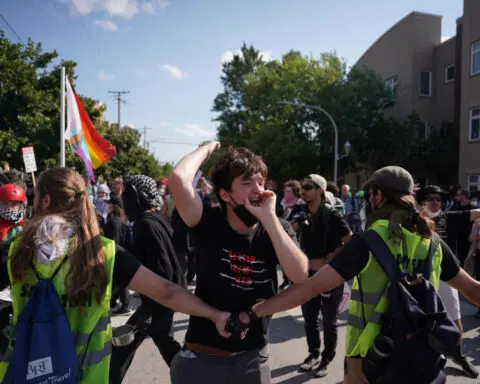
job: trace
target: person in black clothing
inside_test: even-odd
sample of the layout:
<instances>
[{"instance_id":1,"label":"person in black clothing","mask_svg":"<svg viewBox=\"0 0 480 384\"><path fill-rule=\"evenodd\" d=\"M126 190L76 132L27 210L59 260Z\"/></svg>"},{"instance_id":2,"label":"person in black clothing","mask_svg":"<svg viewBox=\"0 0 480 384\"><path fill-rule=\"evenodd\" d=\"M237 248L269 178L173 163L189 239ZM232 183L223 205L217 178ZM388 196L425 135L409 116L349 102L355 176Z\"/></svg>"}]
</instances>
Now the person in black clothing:
<instances>
[{"instance_id":1,"label":"person in black clothing","mask_svg":"<svg viewBox=\"0 0 480 384\"><path fill-rule=\"evenodd\" d=\"M289 223L278 218L275 213L275 196L273 192L263 189L268 169L261 159L246 148L230 149L221 157L216 165L211 178L221 206L214 208L204 205L192 185L196 172L201 165L220 144L213 141L200 147L182 159L176 166L169 178L169 186L182 219L192 229L198 249L196 295L217 308L232 311L237 311L248 308L255 303L275 295L278 287L277 274L278 262L293 282L299 282L307 279L308 261L296 242L295 234ZM217 384L267 384L271 382L270 376L268 346L268 318L252 324L245 337L227 339L218 336L213 327L202 319L191 316L183 348L173 359L171 367L171 380L173 384L189 384L197 382Z\"/></svg>"},{"instance_id":2,"label":"person in black clothing","mask_svg":"<svg viewBox=\"0 0 480 384\"><path fill-rule=\"evenodd\" d=\"M66 298L68 302L79 304L79 310L82 314L84 309L92 299L99 303L105 295L110 296L109 281L119 287L132 289L164 305L184 313L207 317L214 322L219 333L225 337L230 337L224 330L229 314L221 312L206 304L185 289L159 276L140 264L138 260L120 246L116 245L113 263L113 274L109 276L100 230L83 178L74 170L69 168L54 168L43 172L37 180L35 191L35 218L27 222L17 244L15 251L11 253L11 278L18 282L32 273L32 262L34 258L38 264L49 264L59 258L69 257L68 263L63 264L65 269L57 277L70 277L67 282ZM0 282L8 286L9 280L6 266L4 262L0 267ZM93 350L101 347L93 345ZM101 360L109 355L101 356ZM112 383L120 383L114 379Z\"/></svg>"},{"instance_id":3,"label":"person in black clothing","mask_svg":"<svg viewBox=\"0 0 480 384\"><path fill-rule=\"evenodd\" d=\"M155 181L149 177L142 175L136 175L125 181L122 197L126 213L129 219L134 222L133 235L133 253L142 264L160 276L178 285L185 286L184 276L172 242L174 233L170 223L160 214L162 200L158 193ZM181 347L179 343L174 340L172 329L174 311L154 302L146 296L141 295L142 304L126 323L135 326L138 330L134 343L126 347L118 348L113 348L112 356L111 373L113 382L120 383L129 367L137 349L143 341L146 336L150 335L168 366Z\"/></svg>"},{"instance_id":4,"label":"person in black clothing","mask_svg":"<svg viewBox=\"0 0 480 384\"><path fill-rule=\"evenodd\" d=\"M463 223L463 225L457 226L452 227L449 236L449 245L457 256L460 261L462 265L466 258L470 247L469 235L471 230L471 223ZM470 204L469 199L469 192L463 189L458 189L456 193L455 199L455 203L451 209L451 211L470 211L476 208Z\"/></svg>"},{"instance_id":5,"label":"person in black clothing","mask_svg":"<svg viewBox=\"0 0 480 384\"><path fill-rule=\"evenodd\" d=\"M247 325L253 320L292 308L303 303L318 294L339 286L361 273L371 261L372 256L367 242L363 234L352 238L329 264L322 268L311 278L307 282L296 284L275 297L253 306L252 310L237 317L243 323ZM417 228L412 220L416 203L412 197L408 197L409 207L402 206L397 203L386 200L383 190L394 188L393 184L406 184L405 177L387 175L381 185L370 187L370 202L374 210L373 215L369 218L371 223L381 220L392 220L399 217L405 217L401 223L402 227L414 234ZM471 302L480 305L480 282L474 280L461 268L457 259L446 243L440 240L442 255L440 267L440 278L459 291ZM356 372L353 372L353 363L346 372L345 379L352 378L344 381L349 383L366 382L361 372L362 359L357 359ZM409 176L408 188L402 186L402 190L408 190L408 195L412 194L413 179ZM424 216L417 216L417 220L421 220L428 224ZM354 361L354 357L349 359Z\"/></svg>"},{"instance_id":6,"label":"person in black clothing","mask_svg":"<svg viewBox=\"0 0 480 384\"><path fill-rule=\"evenodd\" d=\"M325 204L325 193L327 186L326 180L320 175L312 174L304 179L302 187L302 198L306 204L298 206L291 219L298 217L297 222L300 245L308 257L310 266L309 276L313 275L331 260L343 245L348 242L352 234L348 224L338 211ZM327 375L327 366L332 362L335 355L338 338L337 322L339 314L338 307L343 296L344 285L341 285L331 291L320 294L302 305L302 311L308 347L308 356L300 366L300 370L307 372L314 370L316 377L323 377ZM319 316L320 310L323 318L324 348L320 359L320 347Z\"/></svg>"},{"instance_id":7,"label":"person in black clothing","mask_svg":"<svg viewBox=\"0 0 480 384\"><path fill-rule=\"evenodd\" d=\"M110 200L108 201L109 211L104 228L104 236L115 241L115 243L130 251L132 250L128 240L128 233L129 229L121 198L112 192L110 196ZM126 289L117 289L113 287L111 302L112 313L115 315L128 314L133 310L129 307L129 291ZM117 300L120 300L120 306L117 305Z\"/></svg>"}]
</instances>

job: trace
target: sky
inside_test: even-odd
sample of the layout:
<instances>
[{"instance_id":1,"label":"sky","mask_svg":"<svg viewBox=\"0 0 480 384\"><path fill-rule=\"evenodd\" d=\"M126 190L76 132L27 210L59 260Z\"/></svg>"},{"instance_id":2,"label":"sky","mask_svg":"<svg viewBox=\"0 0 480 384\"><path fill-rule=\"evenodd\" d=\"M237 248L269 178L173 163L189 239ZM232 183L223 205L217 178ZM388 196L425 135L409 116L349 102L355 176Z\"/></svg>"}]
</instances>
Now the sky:
<instances>
[{"instance_id":1,"label":"sky","mask_svg":"<svg viewBox=\"0 0 480 384\"><path fill-rule=\"evenodd\" d=\"M414 10L442 15L442 36L454 36L455 22L463 13L463 0L243 0L239 1L229 0L0 0L0 12L24 42L29 37L42 44L46 51L57 50L61 58L77 62L76 92L101 101L107 105L106 121L117 122L117 103L108 91L130 91L124 97L126 102L121 108L121 122L143 131L143 127L148 127L147 136L151 149L159 161L177 162L200 142L214 138L216 131L215 114L211 112L214 97L222 90L220 79L222 62L231 58L244 42L261 51L265 59L274 60L293 49L318 58L322 52L334 51L351 65L387 30L406 15ZM17 38L0 18L0 28L4 29L8 38L17 42Z\"/></svg>"}]
</instances>

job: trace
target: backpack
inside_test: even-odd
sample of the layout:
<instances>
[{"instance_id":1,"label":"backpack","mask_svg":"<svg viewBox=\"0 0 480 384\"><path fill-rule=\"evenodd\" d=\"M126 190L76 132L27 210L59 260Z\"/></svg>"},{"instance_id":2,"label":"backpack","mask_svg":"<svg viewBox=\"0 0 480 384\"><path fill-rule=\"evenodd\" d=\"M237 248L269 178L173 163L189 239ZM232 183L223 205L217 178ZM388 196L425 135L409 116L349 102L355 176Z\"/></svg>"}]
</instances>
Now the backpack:
<instances>
[{"instance_id":1,"label":"backpack","mask_svg":"<svg viewBox=\"0 0 480 384\"><path fill-rule=\"evenodd\" d=\"M439 236L435 234L432 239L427 257L423 262L418 263L413 274L402 272L389 248L380 235L372 230L365 233L365 238L375 258L390 280L390 284L386 289L389 306L388 312L384 316L382 323L382 329L362 363L363 372L370 382L376 382L375 376L385 374L383 378L392 383L430 383L435 380L443 381L444 374L445 356L451 356L459 339L460 333L454 322L448 314L442 301L432 283L428 280L432 270L432 260L440 241ZM383 357L378 351L383 349Z\"/></svg>"},{"instance_id":2,"label":"backpack","mask_svg":"<svg viewBox=\"0 0 480 384\"><path fill-rule=\"evenodd\" d=\"M23 311L19 314L15 332L15 338L12 342L13 350L3 382L5 384L14 384L26 383L30 384L51 383L73 384L80 382L79 368L73 336L63 307L53 282L54 278L68 257L65 257L50 278L41 278L33 266L38 281L34 287Z\"/></svg>"}]
</instances>

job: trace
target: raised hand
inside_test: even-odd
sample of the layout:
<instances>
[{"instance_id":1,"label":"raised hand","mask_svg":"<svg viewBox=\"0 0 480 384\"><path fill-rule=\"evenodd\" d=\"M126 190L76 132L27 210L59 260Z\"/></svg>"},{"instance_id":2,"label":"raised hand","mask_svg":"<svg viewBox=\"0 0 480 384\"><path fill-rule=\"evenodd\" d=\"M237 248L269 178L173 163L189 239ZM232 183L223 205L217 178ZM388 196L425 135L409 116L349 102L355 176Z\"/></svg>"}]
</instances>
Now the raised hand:
<instances>
[{"instance_id":1,"label":"raised hand","mask_svg":"<svg viewBox=\"0 0 480 384\"><path fill-rule=\"evenodd\" d=\"M246 208L255 216L261 221L267 217L276 216L275 210L276 202L276 196L274 192L266 190L259 194L258 204L254 204L247 198L244 204Z\"/></svg>"}]
</instances>

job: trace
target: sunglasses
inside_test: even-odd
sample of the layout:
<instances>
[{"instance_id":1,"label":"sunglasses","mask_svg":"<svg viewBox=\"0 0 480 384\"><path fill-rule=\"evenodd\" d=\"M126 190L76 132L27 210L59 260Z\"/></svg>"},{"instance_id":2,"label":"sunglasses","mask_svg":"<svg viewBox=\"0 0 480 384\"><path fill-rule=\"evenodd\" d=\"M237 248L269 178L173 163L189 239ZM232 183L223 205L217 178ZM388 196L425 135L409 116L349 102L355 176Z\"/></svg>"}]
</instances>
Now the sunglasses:
<instances>
[{"instance_id":1,"label":"sunglasses","mask_svg":"<svg viewBox=\"0 0 480 384\"><path fill-rule=\"evenodd\" d=\"M306 191L312 190L313 189L317 189L317 187L311 184L304 184L306 185L302 185L302 189Z\"/></svg>"},{"instance_id":2,"label":"sunglasses","mask_svg":"<svg viewBox=\"0 0 480 384\"><path fill-rule=\"evenodd\" d=\"M429 197L428 196L427 201L432 202L436 201L439 202L441 201L441 198L439 197Z\"/></svg>"}]
</instances>

